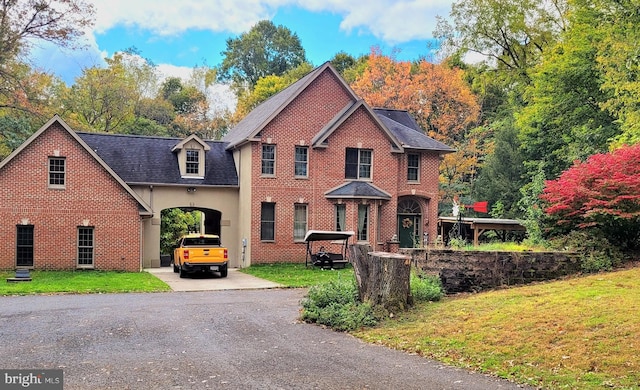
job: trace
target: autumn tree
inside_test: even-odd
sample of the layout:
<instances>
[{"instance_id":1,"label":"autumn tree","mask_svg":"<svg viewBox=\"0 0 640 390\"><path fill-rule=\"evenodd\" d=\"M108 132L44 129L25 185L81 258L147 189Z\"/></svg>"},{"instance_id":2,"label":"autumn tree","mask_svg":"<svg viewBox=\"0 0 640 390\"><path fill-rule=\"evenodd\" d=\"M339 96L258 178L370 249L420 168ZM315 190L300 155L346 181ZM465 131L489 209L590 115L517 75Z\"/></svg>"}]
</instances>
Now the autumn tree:
<instances>
[{"instance_id":1,"label":"autumn tree","mask_svg":"<svg viewBox=\"0 0 640 390\"><path fill-rule=\"evenodd\" d=\"M527 84L531 67L539 62L540 56L549 45L555 43L558 34L566 28L566 0L539 1L534 0L459 0L454 2L448 19L439 18L436 36L442 40L444 49L461 52L463 56L481 58L494 65L499 72L509 76L512 83L522 83Z\"/></svg>"},{"instance_id":2,"label":"autumn tree","mask_svg":"<svg viewBox=\"0 0 640 390\"><path fill-rule=\"evenodd\" d=\"M44 1L26 0L24 1L4 1L0 3L0 108L17 109L32 112L35 106L26 104L30 102L15 94L27 97L35 96L29 92L33 91L32 76L37 74L33 72L26 72L31 75L25 79L24 75L25 59L34 43L40 41L47 41L62 47L75 47L79 38L93 23L94 10L92 5L80 0L60 0Z\"/></svg>"},{"instance_id":3,"label":"autumn tree","mask_svg":"<svg viewBox=\"0 0 640 390\"><path fill-rule=\"evenodd\" d=\"M551 218L549 225L555 234L563 234L576 229L595 229L613 243L625 248L637 248L640 244L640 232L637 228L640 223L640 143L633 146L625 146L610 153L593 155L584 162L576 161L572 167L565 171L555 180L547 181L541 198L547 203L546 212Z\"/></svg>"},{"instance_id":4,"label":"autumn tree","mask_svg":"<svg viewBox=\"0 0 640 390\"><path fill-rule=\"evenodd\" d=\"M468 181L475 178L478 160L482 156L481 144L482 132L473 132L479 113L479 104L464 80L462 70L420 60L416 63L397 61L392 57L382 55L378 48L373 48L369 56L367 65L360 77L351 85L355 92L371 106L401 109L408 110L429 136L456 149L456 153L446 154L442 165L440 178L445 199L452 199L455 194L469 193Z\"/></svg>"},{"instance_id":5,"label":"autumn tree","mask_svg":"<svg viewBox=\"0 0 640 390\"><path fill-rule=\"evenodd\" d=\"M253 89L242 91L238 97L236 108L232 118L233 123L237 123L260 104L306 75L313 70L311 64L305 62L279 76L273 75L266 76L259 79Z\"/></svg>"},{"instance_id":6,"label":"autumn tree","mask_svg":"<svg viewBox=\"0 0 640 390\"><path fill-rule=\"evenodd\" d=\"M126 126L134 119L135 107L140 97L135 80L127 70L122 55L118 54L107 60L107 69L95 66L84 70L81 76L76 79L75 83L66 93L64 98L65 106L69 111L69 120L71 124L83 129L92 131L126 133Z\"/></svg>"}]
</instances>

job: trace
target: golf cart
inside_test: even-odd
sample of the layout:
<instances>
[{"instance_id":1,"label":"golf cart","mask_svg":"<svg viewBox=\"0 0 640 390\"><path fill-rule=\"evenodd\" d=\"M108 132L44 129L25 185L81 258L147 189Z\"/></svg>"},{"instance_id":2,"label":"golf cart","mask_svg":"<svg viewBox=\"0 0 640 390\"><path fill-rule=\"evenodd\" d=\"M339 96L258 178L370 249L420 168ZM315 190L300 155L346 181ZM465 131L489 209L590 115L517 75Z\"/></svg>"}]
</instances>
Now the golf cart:
<instances>
[{"instance_id":1,"label":"golf cart","mask_svg":"<svg viewBox=\"0 0 640 390\"><path fill-rule=\"evenodd\" d=\"M325 269L344 268L348 262L347 253L349 238L355 234L353 231L332 231L310 230L306 233L304 240L307 244L307 249L305 265L319 266Z\"/></svg>"}]
</instances>

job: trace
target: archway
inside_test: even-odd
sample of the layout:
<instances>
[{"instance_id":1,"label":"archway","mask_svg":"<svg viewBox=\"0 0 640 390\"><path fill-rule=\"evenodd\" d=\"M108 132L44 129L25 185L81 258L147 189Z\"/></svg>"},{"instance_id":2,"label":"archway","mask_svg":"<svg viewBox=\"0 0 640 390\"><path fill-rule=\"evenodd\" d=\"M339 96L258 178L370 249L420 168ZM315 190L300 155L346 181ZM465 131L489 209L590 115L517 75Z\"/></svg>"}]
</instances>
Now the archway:
<instances>
[{"instance_id":1,"label":"archway","mask_svg":"<svg viewBox=\"0 0 640 390\"><path fill-rule=\"evenodd\" d=\"M221 232L221 218L222 214L219 210L197 207L188 206L182 207L178 206L164 209L161 212L160 241L160 262L162 267L169 266L175 245L181 235L187 232L197 232L205 234L214 234L222 237ZM199 212L194 214L193 212Z\"/></svg>"},{"instance_id":2,"label":"archway","mask_svg":"<svg viewBox=\"0 0 640 390\"><path fill-rule=\"evenodd\" d=\"M421 226L422 216L422 210L418 201L414 198L410 197L400 198L398 204L397 215L398 238L401 248L412 248L421 246L422 236Z\"/></svg>"}]
</instances>

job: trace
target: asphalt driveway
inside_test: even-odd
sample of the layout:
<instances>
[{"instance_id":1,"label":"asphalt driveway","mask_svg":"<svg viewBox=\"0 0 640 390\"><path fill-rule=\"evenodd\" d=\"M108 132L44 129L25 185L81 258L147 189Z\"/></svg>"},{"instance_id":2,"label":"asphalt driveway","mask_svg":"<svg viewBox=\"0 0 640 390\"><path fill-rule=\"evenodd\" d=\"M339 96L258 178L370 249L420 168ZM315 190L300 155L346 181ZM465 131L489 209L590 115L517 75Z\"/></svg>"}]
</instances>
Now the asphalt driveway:
<instances>
[{"instance_id":1,"label":"asphalt driveway","mask_svg":"<svg viewBox=\"0 0 640 390\"><path fill-rule=\"evenodd\" d=\"M127 294L102 294L0 297L0 342L1 369L63 369L65 390L120 389L385 389L514 389L519 387L508 382L449 367L415 356L378 346L366 344L348 335L296 321L305 289L272 289L267 290L240 290Z\"/></svg>"}]
</instances>

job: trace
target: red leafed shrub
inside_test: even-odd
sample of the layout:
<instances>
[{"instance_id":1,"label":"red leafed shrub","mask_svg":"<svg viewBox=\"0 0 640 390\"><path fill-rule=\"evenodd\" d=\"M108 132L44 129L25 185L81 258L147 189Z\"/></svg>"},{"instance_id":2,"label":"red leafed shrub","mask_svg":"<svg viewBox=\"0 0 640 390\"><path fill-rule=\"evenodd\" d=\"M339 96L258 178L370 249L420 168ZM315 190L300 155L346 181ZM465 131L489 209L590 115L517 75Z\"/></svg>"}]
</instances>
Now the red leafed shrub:
<instances>
[{"instance_id":1,"label":"red leafed shrub","mask_svg":"<svg viewBox=\"0 0 640 390\"><path fill-rule=\"evenodd\" d=\"M612 243L626 247L634 247L638 245L640 214L640 144L623 147L611 153L594 155L584 162L576 162L557 179L547 182L541 197L546 203L546 212L552 221L564 230L595 228L604 235Z\"/></svg>"}]
</instances>

